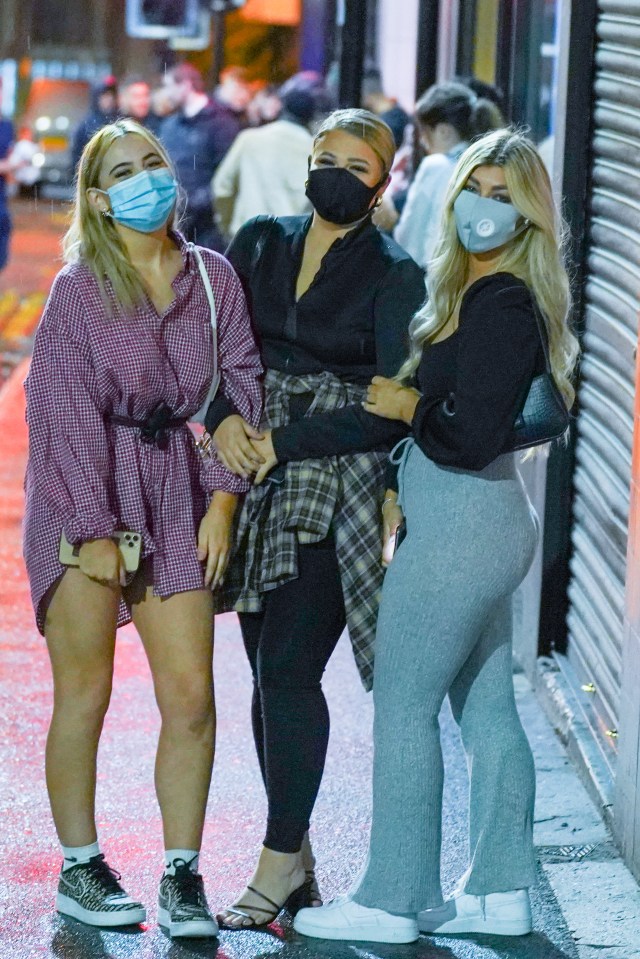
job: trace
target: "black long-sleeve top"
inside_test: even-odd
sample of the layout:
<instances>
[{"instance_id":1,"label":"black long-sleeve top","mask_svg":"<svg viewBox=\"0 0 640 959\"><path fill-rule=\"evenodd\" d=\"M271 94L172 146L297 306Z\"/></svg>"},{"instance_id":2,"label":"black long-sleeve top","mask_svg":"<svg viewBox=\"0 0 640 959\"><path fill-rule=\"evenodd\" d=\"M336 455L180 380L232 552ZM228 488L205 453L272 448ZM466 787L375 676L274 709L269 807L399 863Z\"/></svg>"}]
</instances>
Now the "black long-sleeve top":
<instances>
[{"instance_id":1,"label":"black long-sleeve top","mask_svg":"<svg viewBox=\"0 0 640 959\"><path fill-rule=\"evenodd\" d=\"M418 386L422 395L412 421L413 434L417 444L431 460L441 465L480 471L509 447L515 422L524 405L533 378L545 371L545 359L531 292L523 281L508 273L497 273L478 280L466 291L461 305L458 328L454 334L425 349L417 372Z\"/></svg>"},{"instance_id":2,"label":"black long-sleeve top","mask_svg":"<svg viewBox=\"0 0 640 959\"><path fill-rule=\"evenodd\" d=\"M331 245L309 289L296 302L295 291L311 217L257 218L249 221L236 235L227 254L243 284L264 366L294 375L328 371L345 381L366 386L374 375L394 376L408 353L408 324L425 298L424 273L397 243L379 232L368 220ZM273 430L272 441L279 462L392 447L407 431L403 424L374 416L355 404L329 413L303 417L313 397L305 397L290 406L294 422ZM235 411L222 396L212 403L206 418L207 428L212 434L223 419ZM255 253L257 242L262 251L258 258Z\"/></svg>"}]
</instances>

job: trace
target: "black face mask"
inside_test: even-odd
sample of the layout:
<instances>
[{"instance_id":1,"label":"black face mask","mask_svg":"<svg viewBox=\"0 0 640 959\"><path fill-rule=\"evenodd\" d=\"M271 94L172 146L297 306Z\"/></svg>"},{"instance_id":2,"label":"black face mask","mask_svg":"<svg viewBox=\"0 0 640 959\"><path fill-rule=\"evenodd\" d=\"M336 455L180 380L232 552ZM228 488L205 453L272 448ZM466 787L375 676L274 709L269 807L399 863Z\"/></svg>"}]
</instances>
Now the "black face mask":
<instances>
[{"instance_id":1,"label":"black face mask","mask_svg":"<svg viewBox=\"0 0 640 959\"><path fill-rule=\"evenodd\" d=\"M345 168L328 167L310 170L306 186L306 195L319 215L325 220L336 225L348 225L362 219L369 211L369 206L375 194L385 181L386 177L371 188Z\"/></svg>"}]
</instances>

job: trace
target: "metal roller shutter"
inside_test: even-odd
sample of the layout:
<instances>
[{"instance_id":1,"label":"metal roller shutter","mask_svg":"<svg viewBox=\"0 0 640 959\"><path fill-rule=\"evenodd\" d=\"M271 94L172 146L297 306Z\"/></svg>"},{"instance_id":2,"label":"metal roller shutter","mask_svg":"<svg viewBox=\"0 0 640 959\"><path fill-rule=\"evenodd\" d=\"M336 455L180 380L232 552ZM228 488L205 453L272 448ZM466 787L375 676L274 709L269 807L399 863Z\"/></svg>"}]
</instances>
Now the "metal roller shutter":
<instances>
[{"instance_id":1,"label":"metal roller shutter","mask_svg":"<svg viewBox=\"0 0 640 959\"><path fill-rule=\"evenodd\" d=\"M614 760L620 685L635 382L635 349L637 341L640 273L640 2L603 2L599 4L594 95L592 184L585 308L585 328L576 455L575 487L567 658L593 730L610 764Z\"/></svg>"}]
</instances>

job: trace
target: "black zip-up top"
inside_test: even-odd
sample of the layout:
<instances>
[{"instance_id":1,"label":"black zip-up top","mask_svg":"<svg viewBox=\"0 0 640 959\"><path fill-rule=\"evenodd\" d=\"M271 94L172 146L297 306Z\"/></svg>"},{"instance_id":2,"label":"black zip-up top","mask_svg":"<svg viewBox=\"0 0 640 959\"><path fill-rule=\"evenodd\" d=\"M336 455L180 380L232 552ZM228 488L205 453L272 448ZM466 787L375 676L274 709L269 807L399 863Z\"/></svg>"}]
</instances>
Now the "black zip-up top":
<instances>
[{"instance_id":1,"label":"black zip-up top","mask_svg":"<svg viewBox=\"0 0 640 959\"><path fill-rule=\"evenodd\" d=\"M234 239L227 253L243 284L264 366L294 375L328 371L345 381L366 386L374 375L395 376L408 352L408 325L425 297L424 273L399 245L381 233L368 219L330 247L311 286L296 303L295 289L311 217L256 218L246 223ZM312 397L304 398L291 409L293 422L273 431L273 444L279 462L388 448L406 433L405 425L376 417L356 405L332 412L303 418ZM232 410L221 396L210 408L206 425L211 433ZM256 244L261 253L256 257Z\"/></svg>"}]
</instances>

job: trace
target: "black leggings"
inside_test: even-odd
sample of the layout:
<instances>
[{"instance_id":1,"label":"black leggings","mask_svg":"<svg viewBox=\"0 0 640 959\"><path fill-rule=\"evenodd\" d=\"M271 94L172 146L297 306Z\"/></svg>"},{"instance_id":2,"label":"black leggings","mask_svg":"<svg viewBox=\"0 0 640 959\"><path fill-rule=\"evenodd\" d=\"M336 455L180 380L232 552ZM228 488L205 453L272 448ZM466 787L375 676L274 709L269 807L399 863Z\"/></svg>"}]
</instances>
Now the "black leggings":
<instances>
[{"instance_id":1,"label":"black leggings","mask_svg":"<svg viewBox=\"0 0 640 959\"><path fill-rule=\"evenodd\" d=\"M299 850L311 816L323 773L329 734L329 714L321 683L322 674L345 626L345 611L334 541L331 537L318 544L299 546L299 578L265 594L265 607L262 613L243 613L239 616L243 639L254 677L252 720L254 739L268 800L268 820L264 845L275 851L292 854Z\"/></svg>"}]
</instances>

